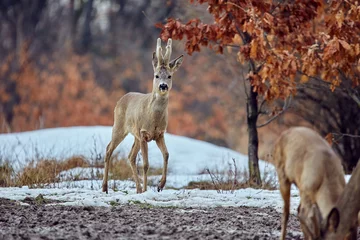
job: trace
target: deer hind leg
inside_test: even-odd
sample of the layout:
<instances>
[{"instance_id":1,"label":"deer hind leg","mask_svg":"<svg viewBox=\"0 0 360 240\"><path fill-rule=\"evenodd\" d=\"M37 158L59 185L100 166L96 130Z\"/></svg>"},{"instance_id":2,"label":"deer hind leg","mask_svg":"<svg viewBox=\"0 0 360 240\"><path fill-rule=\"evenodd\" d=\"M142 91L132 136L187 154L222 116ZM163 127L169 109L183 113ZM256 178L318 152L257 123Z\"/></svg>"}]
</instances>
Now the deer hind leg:
<instances>
[{"instance_id":1,"label":"deer hind leg","mask_svg":"<svg viewBox=\"0 0 360 240\"><path fill-rule=\"evenodd\" d=\"M116 127L114 126L112 135L112 139L108 145L106 149L105 164L104 174L103 178L102 191L108 193L108 176L110 164L110 160L113 152L116 148L123 140L126 136L127 135L123 133L119 134Z\"/></svg>"},{"instance_id":2,"label":"deer hind leg","mask_svg":"<svg viewBox=\"0 0 360 240\"><path fill-rule=\"evenodd\" d=\"M165 144L164 136L163 135L157 140L156 141L157 145L162 153L164 161L163 169L162 173L162 177L158 185L158 189L157 187L158 192L163 190L164 187L166 182L167 171L169 154L167 148Z\"/></svg>"},{"instance_id":3,"label":"deer hind leg","mask_svg":"<svg viewBox=\"0 0 360 240\"><path fill-rule=\"evenodd\" d=\"M141 186L139 178L137 173L136 162L136 158L138 153L140 149L140 144L138 139L136 137L135 140L129 155L128 157L132 171L134 180L136 184L137 193L141 193Z\"/></svg>"},{"instance_id":4,"label":"deer hind leg","mask_svg":"<svg viewBox=\"0 0 360 240\"><path fill-rule=\"evenodd\" d=\"M286 179L281 179L283 178L279 176L280 190L284 203L282 218L282 224L280 240L285 240L286 234L286 230L289 216L290 200L290 195L291 183Z\"/></svg>"}]
</instances>

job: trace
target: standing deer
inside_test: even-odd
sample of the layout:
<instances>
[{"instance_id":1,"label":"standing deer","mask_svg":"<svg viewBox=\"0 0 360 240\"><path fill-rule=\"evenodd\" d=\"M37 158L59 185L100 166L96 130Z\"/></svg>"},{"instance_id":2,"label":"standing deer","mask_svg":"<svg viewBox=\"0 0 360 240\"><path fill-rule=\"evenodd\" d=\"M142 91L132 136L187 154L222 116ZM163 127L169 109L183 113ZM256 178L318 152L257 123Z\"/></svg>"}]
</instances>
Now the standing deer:
<instances>
[{"instance_id":1,"label":"standing deer","mask_svg":"<svg viewBox=\"0 0 360 240\"><path fill-rule=\"evenodd\" d=\"M357 227L359 223L360 213L360 161L354 171L350 179L336 205L330 212L327 217L328 218L323 219L317 203L312 205L308 213L304 212L304 208L299 209L299 218L304 227L304 230L314 239L322 239L331 240L348 239L357 240Z\"/></svg>"},{"instance_id":2,"label":"standing deer","mask_svg":"<svg viewBox=\"0 0 360 240\"><path fill-rule=\"evenodd\" d=\"M169 154L165 144L164 135L168 122L168 110L169 92L172 86L172 76L179 68L183 60L183 55L171 61L170 60L172 49L172 40L168 38L165 55L162 55L161 39L159 37L157 40L156 52L153 53L152 62L154 71L153 88L151 93L143 94L134 92L128 93L119 100L114 110L114 123L112 131L112 138L106 149L104 177L103 180L102 191L108 193L108 176L110 160L112 154L116 147L121 143L128 133L134 134L135 140L128 157L129 159L133 175L136 185L137 193L141 193L147 191L147 172L149 168L148 155L148 147L147 142L154 140L162 153L164 162L161 180L158 185L158 192L164 188L166 181L167 169ZM136 167L136 157L140 149L143 157L143 190L142 190Z\"/></svg>"},{"instance_id":3,"label":"standing deer","mask_svg":"<svg viewBox=\"0 0 360 240\"><path fill-rule=\"evenodd\" d=\"M289 129L282 134L276 142L273 151L273 160L278 176L281 194L284 201L284 206L282 218L282 229L280 239L284 240L286 235L286 229L289 215L290 199L290 189L292 184L295 184L299 190L301 200L298 210L301 216L311 216L310 212L314 212L313 206L317 206L320 216L328 216L331 211L335 206L344 189L345 185L344 173L340 159L331 148L327 141L314 131L305 127L295 127ZM316 231L310 231L314 234L309 234L303 221L301 221L301 227L306 239L317 239L321 234Z\"/></svg>"}]
</instances>

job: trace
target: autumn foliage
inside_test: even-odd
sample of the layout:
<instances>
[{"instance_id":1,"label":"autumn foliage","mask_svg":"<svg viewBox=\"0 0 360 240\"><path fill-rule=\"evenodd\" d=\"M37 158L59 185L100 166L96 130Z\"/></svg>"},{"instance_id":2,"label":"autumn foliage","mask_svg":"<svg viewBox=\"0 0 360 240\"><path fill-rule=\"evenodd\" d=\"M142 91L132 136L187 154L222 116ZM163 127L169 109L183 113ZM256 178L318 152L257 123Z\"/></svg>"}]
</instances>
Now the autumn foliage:
<instances>
[{"instance_id":1,"label":"autumn foliage","mask_svg":"<svg viewBox=\"0 0 360 240\"><path fill-rule=\"evenodd\" d=\"M295 1L276 1L268 0L264 1L254 0L247 1L231 0L193 0L189 2L208 5L208 11L213 17L215 23L204 23L198 19L192 19L185 23L179 20L170 18L165 25L157 24L162 30L161 36L165 40L169 37L180 40L186 38L185 49L190 54L199 50L203 47L209 47L219 53L223 53L225 47L236 47L238 51L238 60L242 63L250 61L254 68L249 72L248 76L255 91L264 96L268 100L279 98L285 98L296 93L297 82L297 76L301 76L300 83L306 83L309 77L316 77L329 83L332 90L343 82L350 81L353 87L359 86L360 26L360 7L359 2L354 0L344 1L299 0Z\"/></svg>"},{"instance_id":2,"label":"autumn foliage","mask_svg":"<svg viewBox=\"0 0 360 240\"><path fill-rule=\"evenodd\" d=\"M247 94L254 94L259 107L255 114L263 113L257 124L262 125L267 119L269 113L275 115L284 110L279 106L273 109L265 109L277 99L283 99L295 94L300 97L300 88L322 82L327 90L334 90L335 94L313 101L297 101L311 113L330 105L329 113L341 123L319 128L328 117L317 117L309 123L325 135L330 132L357 134L352 127L345 127L357 115L348 113L356 108L356 104L349 106L346 101L354 100L360 107L359 64L359 3L353 0L341 1L298 1L220 0L178 1L174 0L132 1L104 0L99 2L72 0L61 1L39 0L14 0L0 2L0 133L55 127L81 125L113 125L113 111L116 101L127 92L135 91L144 93L151 91L153 74L151 58L160 30L163 41L170 37L184 41L174 41L174 54L181 54L185 43L185 50L193 56L185 56L181 71L176 74L170 97L168 132L204 140L246 153L248 141L247 136ZM270 146L280 130L277 125L259 130L260 158L265 156L264 144ZM154 28L154 23L167 19L166 23ZM294 124L299 125L299 120L291 115ZM102 6L112 6L105 11L99 11ZM338 99L341 95L341 104L334 107ZM103 22L109 23L104 29ZM263 98L270 101L263 103Z\"/></svg>"}]
</instances>

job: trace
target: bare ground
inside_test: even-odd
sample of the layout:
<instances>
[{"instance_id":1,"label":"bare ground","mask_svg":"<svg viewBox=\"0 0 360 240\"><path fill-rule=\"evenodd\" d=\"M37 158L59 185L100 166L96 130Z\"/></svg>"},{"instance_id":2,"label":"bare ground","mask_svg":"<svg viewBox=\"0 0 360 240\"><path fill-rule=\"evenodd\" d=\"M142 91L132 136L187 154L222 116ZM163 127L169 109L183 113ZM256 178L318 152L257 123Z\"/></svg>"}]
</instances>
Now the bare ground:
<instances>
[{"instance_id":1,"label":"bare ground","mask_svg":"<svg viewBox=\"0 0 360 240\"><path fill-rule=\"evenodd\" d=\"M9 240L16 239L278 239L280 230L281 214L270 208L230 207L209 208L205 209L197 208L164 208L141 204L122 205L108 208L102 207L77 207L73 206L49 205L49 201L40 203L33 199L24 200L31 206L24 206L14 201L0 198L0 238ZM295 216L291 215L288 227L288 239L301 239L299 224Z\"/></svg>"}]
</instances>

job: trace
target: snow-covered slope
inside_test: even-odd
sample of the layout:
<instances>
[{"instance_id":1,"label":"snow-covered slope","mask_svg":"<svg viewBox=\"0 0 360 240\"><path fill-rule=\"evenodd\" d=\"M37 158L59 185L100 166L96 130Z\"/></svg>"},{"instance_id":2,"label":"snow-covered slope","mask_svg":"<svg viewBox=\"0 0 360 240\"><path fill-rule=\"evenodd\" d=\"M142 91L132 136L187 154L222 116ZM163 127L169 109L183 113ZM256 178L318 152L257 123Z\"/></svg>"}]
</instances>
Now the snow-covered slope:
<instances>
[{"instance_id":1,"label":"snow-covered slope","mask_svg":"<svg viewBox=\"0 0 360 240\"><path fill-rule=\"evenodd\" d=\"M162 192L158 193L155 188L149 187L148 191L142 194L136 194L133 181L115 181L117 191L109 190L109 195L101 192L101 180L83 180L78 181L55 183L51 185L49 189L30 189L26 187L18 188L0 188L0 197L21 200L27 197L35 197L39 194L43 194L45 198L61 200L68 205L80 205L109 206L115 204L134 203L149 204L159 206L197 207L234 206L272 207L281 212L283 202L278 190L271 191L248 188L237 190L232 194L228 191L219 194L214 190L178 190L166 189ZM96 126L98 127L74 127L50 129L11 134L0 134L0 159L9 159L14 166L20 168L28 161L32 159L49 158L55 158L61 160L76 155L82 155L91 159L102 159L107 145L111 136L111 127ZM167 185L178 188L185 186L189 181L209 180L209 174L198 174L207 168L211 170L226 170L234 157L238 169L247 169L247 157L235 151L204 142L184 137L166 134L165 138L170 155ZM162 167L162 156L155 143L151 142L149 146L149 159L151 167ZM126 157L133 143L133 138L130 134L120 145L116 151ZM84 169L76 168L60 174L78 175L89 176L98 169L88 168ZM293 186L291 202L291 211L295 214L299 201L298 190ZM274 167L260 160L261 173L276 176ZM158 181L159 176L151 176L150 180ZM111 181L110 186L115 182Z\"/></svg>"},{"instance_id":2,"label":"snow-covered slope","mask_svg":"<svg viewBox=\"0 0 360 240\"><path fill-rule=\"evenodd\" d=\"M88 158L96 159L100 157L102 159L104 155L106 146L111 138L111 131L112 127L98 126L94 127L74 127L47 129L27 132L8 134L0 134L0 158L10 160L18 169L31 159L48 158L55 158L61 160L76 155L82 155ZM234 158L238 169L247 169L248 162L247 157L235 151L205 142L185 137L178 136L170 134L166 134L165 138L168 150L170 154L169 163L169 174L182 175L191 175L198 174L207 168L220 171L227 169ZM150 166L155 168L162 167L163 163L162 156L154 141L149 143L149 156ZM127 156L133 144L133 137L130 133L115 151L119 153L123 156ZM268 171L273 171L273 166L260 160L260 168L261 172Z\"/></svg>"}]
</instances>

